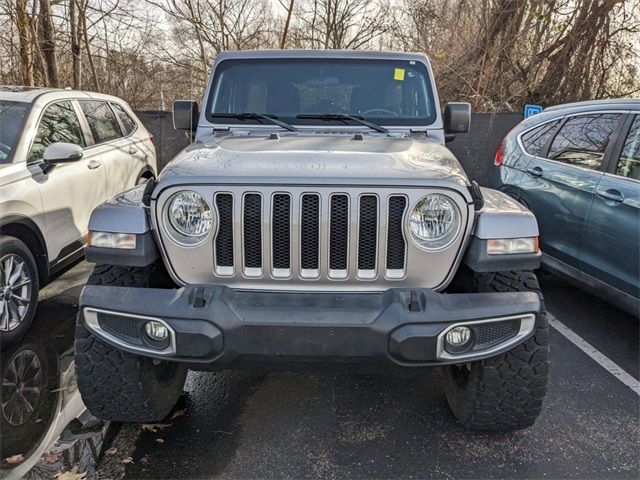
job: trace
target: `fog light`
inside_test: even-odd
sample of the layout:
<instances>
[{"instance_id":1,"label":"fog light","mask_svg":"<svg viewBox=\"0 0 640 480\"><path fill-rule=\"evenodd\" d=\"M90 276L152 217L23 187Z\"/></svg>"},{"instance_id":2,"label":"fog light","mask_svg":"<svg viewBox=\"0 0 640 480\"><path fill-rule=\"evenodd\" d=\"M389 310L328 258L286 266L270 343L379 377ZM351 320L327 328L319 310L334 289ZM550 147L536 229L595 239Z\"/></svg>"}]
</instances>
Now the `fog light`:
<instances>
[{"instance_id":1,"label":"fog light","mask_svg":"<svg viewBox=\"0 0 640 480\"><path fill-rule=\"evenodd\" d=\"M162 341L167 339L169 335L169 332L166 326L160 322L152 320L145 323L145 331L149 338L155 341Z\"/></svg>"},{"instance_id":2,"label":"fog light","mask_svg":"<svg viewBox=\"0 0 640 480\"><path fill-rule=\"evenodd\" d=\"M459 326L453 328L447 332L446 336L446 340L447 344L453 347L463 347L470 341L471 337L471 331L468 327L464 326Z\"/></svg>"}]
</instances>

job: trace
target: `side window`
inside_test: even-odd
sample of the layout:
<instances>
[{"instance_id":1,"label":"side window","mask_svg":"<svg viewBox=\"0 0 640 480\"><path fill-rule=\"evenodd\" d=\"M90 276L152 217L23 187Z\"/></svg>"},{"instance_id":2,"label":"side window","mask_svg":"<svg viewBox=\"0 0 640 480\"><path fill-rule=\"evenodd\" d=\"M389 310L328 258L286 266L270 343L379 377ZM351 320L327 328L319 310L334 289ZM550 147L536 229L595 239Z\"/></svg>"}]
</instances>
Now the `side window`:
<instances>
[{"instance_id":1,"label":"side window","mask_svg":"<svg viewBox=\"0 0 640 480\"><path fill-rule=\"evenodd\" d=\"M619 124L622 114L593 114L570 117L561 128L554 139L549 151L548 158L568 164L595 170L599 169L612 134Z\"/></svg>"},{"instance_id":2,"label":"side window","mask_svg":"<svg viewBox=\"0 0 640 480\"><path fill-rule=\"evenodd\" d=\"M534 156L540 156L542 150L552 136L561 120L556 120L542 125L526 132L521 137L521 142L527 154Z\"/></svg>"},{"instance_id":3,"label":"side window","mask_svg":"<svg viewBox=\"0 0 640 480\"><path fill-rule=\"evenodd\" d=\"M634 122L633 122L625 143L619 160L617 164L615 173L617 175L640 180L640 115L636 115Z\"/></svg>"},{"instance_id":4,"label":"side window","mask_svg":"<svg viewBox=\"0 0 640 480\"><path fill-rule=\"evenodd\" d=\"M106 102L92 101L81 101L80 104L86 118L94 139L95 144L101 144L118 138L122 136L117 120L112 110Z\"/></svg>"},{"instance_id":5,"label":"side window","mask_svg":"<svg viewBox=\"0 0 640 480\"><path fill-rule=\"evenodd\" d=\"M50 144L61 142L76 144L85 147L86 145L77 116L70 102L64 101L48 106L41 117L31 149L29 156L29 162L36 162L42 160L44 151Z\"/></svg>"},{"instance_id":6,"label":"side window","mask_svg":"<svg viewBox=\"0 0 640 480\"><path fill-rule=\"evenodd\" d=\"M122 125L124 129L124 135L127 136L134 132L136 130L137 126L136 122L133 120L121 105L113 103L112 106Z\"/></svg>"}]
</instances>

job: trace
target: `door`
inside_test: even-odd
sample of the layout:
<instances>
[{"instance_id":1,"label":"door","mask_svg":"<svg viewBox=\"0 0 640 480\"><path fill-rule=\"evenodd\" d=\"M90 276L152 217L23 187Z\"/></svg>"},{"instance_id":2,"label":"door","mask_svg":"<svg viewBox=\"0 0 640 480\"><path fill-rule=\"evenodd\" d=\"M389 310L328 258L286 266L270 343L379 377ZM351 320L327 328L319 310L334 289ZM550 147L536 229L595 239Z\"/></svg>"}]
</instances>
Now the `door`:
<instances>
[{"instance_id":1,"label":"door","mask_svg":"<svg viewBox=\"0 0 640 480\"><path fill-rule=\"evenodd\" d=\"M125 168L130 172L132 177L129 183L137 181L141 172L148 166L152 167L155 174L157 167L155 157L155 150L149 134L137 121L132 118L132 112L127 111L123 106L117 103L110 103L120 123L125 138L128 142L127 149L130 155L127 164Z\"/></svg>"},{"instance_id":2,"label":"door","mask_svg":"<svg viewBox=\"0 0 640 480\"><path fill-rule=\"evenodd\" d=\"M640 298L640 137L640 115L630 116L623 130L627 135L621 137L616 154L612 156L607 172L601 179L596 189L596 193L588 221L588 231L585 243L583 260L585 272L606 283L636 298Z\"/></svg>"},{"instance_id":3,"label":"door","mask_svg":"<svg viewBox=\"0 0 640 480\"><path fill-rule=\"evenodd\" d=\"M60 101L46 107L40 119L28 158L29 168L39 189L44 210L45 232L50 261L61 260L81 247L87 234L89 218L94 208L106 199L104 168L100 158L86 148L82 159L76 162L58 165L45 175L41 168L42 155L46 147L57 142L65 142L87 147L87 142L80 125L76 111L71 101Z\"/></svg>"},{"instance_id":4,"label":"door","mask_svg":"<svg viewBox=\"0 0 640 480\"><path fill-rule=\"evenodd\" d=\"M131 132L117 119L114 111L108 102L100 100L84 100L79 102L92 134L95 146L93 148L99 153L104 164L107 181L107 196L111 198L123 191L134 186L142 167L142 162L138 157L141 151L132 140Z\"/></svg>"},{"instance_id":5,"label":"door","mask_svg":"<svg viewBox=\"0 0 640 480\"><path fill-rule=\"evenodd\" d=\"M78 101L92 135L94 144L93 149L99 154L104 164L105 169L107 196L110 198L134 185L135 177L131 152L131 143L129 139L124 137L121 126L108 102L97 100Z\"/></svg>"},{"instance_id":6,"label":"door","mask_svg":"<svg viewBox=\"0 0 640 480\"><path fill-rule=\"evenodd\" d=\"M535 215L539 223L541 248L544 253L576 268L580 268L580 259L587 228L587 220L597 185L604 174L605 159L612 149L611 139L624 115L620 113L591 113L566 117L556 134L541 154L541 158L535 158L526 166L527 173L522 190L522 199Z\"/></svg>"}]
</instances>

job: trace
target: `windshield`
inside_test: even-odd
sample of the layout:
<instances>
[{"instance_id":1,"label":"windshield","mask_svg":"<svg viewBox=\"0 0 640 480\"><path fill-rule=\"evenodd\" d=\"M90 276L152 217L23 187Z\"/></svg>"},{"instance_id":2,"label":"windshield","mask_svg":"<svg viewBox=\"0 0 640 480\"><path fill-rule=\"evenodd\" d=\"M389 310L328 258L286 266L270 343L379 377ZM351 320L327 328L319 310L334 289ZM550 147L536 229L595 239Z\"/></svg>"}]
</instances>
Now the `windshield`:
<instances>
[{"instance_id":1,"label":"windshield","mask_svg":"<svg viewBox=\"0 0 640 480\"><path fill-rule=\"evenodd\" d=\"M261 123L256 119L223 117L215 114L244 113L254 113L272 115L288 123L303 125L345 125L338 119L326 119L310 118L313 114L343 114L357 116L380 125L429 125L436 119L431 83L426 66L421 62L404 60L340 59L279 59L248 59L223 61L217 66L207 105L206 117L212 123L236 124ZM308 118L296 118L306 114Z\"/></svg>"},{"instance_id":2,"label":"windshield","mask_svg":"<svg viewBox=\"0 0 640 480\"><path fill-rule=\"evenodd\" d=\"M14 147L22 126L23 120L29 104L25 103L6 101L0 101L0 163L5 162L10 155Z\"/></svg>"}]
</instances>

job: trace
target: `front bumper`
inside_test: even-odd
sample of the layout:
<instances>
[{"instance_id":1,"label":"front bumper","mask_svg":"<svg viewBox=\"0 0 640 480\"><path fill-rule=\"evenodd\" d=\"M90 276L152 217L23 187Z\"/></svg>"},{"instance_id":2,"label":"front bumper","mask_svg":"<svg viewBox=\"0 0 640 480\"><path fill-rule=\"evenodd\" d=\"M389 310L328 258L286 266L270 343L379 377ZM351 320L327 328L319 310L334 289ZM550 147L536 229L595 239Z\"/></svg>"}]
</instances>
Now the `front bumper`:
<instances>
[{"instance_id":1,"label":"front bumper","mask_svg":"<svg viewBox=\"0 0 640 480\"><path fill-rule=\"evenodd\" d=\"M507 293L442 294L426 289L393 289L378 293L297 293L241 291L222 286L191 286L175 290L167 290L96 286L86 286L80 298L81 320L94 335L117 348L144 356L184 362L199 368L239 366L243 364L264 364L273 362L360 363L394 366L421 366L460 363L497 355L523 342L532 335L541 309L540 296L530 292ZM459 323L471 327L474 348L460 353L449 353L444 338L448 330ZM144 332L144 324L151 319L163 322L171 333L164 344L150 341Z\"/></svg>"}]
</instances>

